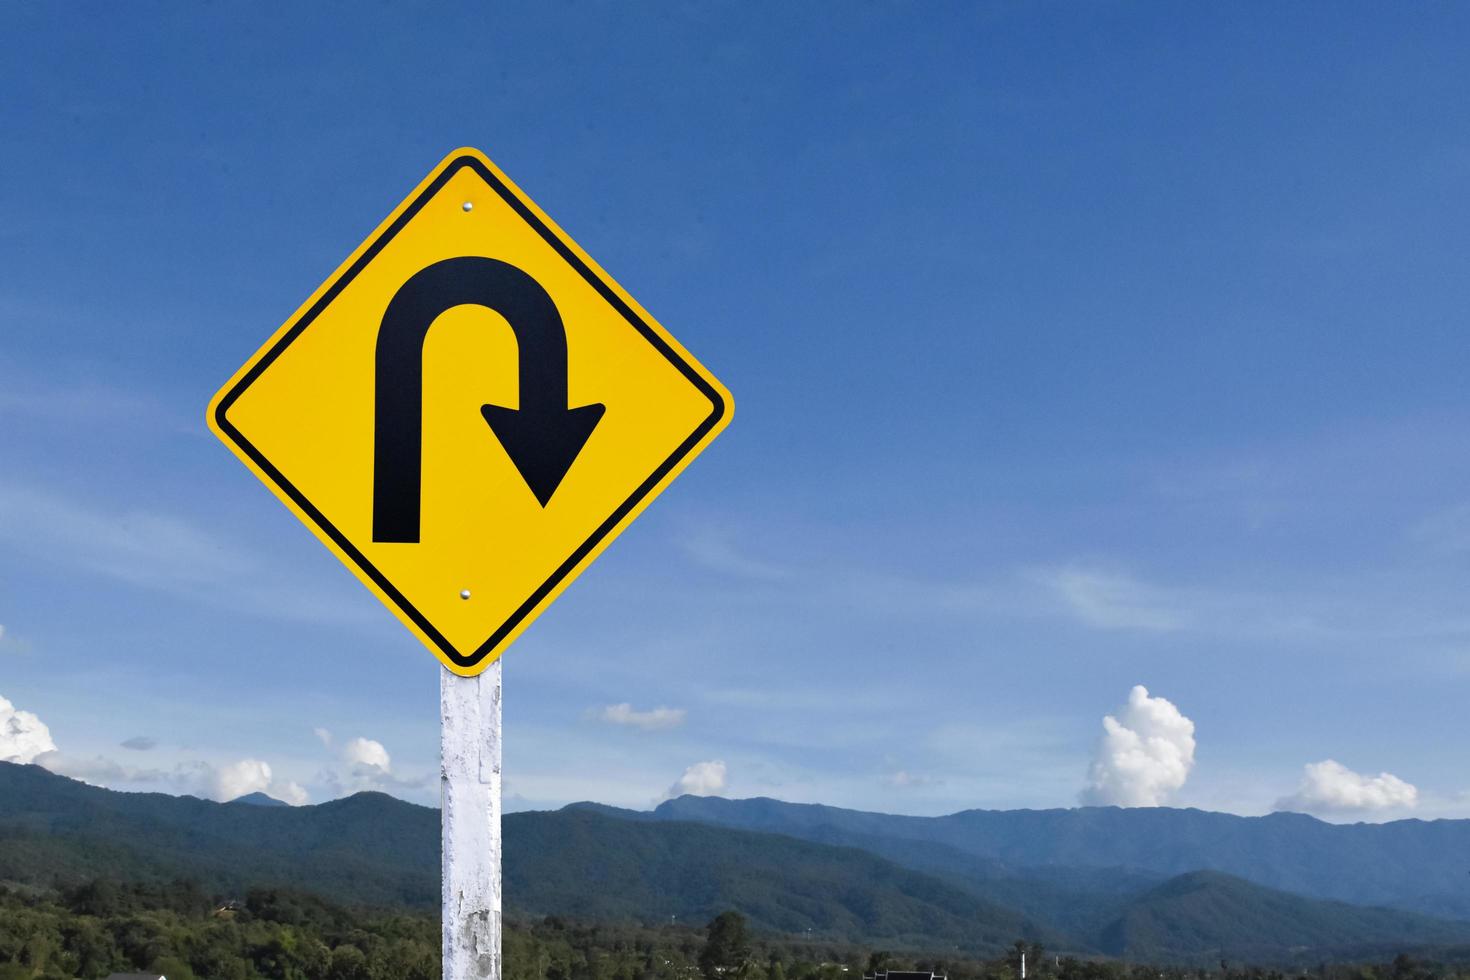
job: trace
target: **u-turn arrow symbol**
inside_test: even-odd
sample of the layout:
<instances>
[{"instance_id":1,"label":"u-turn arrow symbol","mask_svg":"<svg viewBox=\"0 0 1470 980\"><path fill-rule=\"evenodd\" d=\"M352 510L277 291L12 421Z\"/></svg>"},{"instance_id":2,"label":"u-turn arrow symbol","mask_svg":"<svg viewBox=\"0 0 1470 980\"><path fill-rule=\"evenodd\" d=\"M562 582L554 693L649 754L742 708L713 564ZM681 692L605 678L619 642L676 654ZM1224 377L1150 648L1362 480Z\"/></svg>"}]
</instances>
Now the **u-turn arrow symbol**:
<instances>
[{"instance_id":1,"label":"u-turn arrow symbol","mask_svg":"<svg viewBox=\"0 0 1470 980\"><path fill-rule=\"evenodd\" d=\"M391 299L377 334L375 357L375 395L373 541L410 544L420 539L422 463L423 348L429 329L440 314L459 305L479 305L502 315L511 326L518 344L519 409L485 404L480 411L537 500L546 507L605 412L603 404L569 407L565 326L551 297L528 273L504 261L468 256L442 260L413 275Z\"/></svg>"}]
</instances>

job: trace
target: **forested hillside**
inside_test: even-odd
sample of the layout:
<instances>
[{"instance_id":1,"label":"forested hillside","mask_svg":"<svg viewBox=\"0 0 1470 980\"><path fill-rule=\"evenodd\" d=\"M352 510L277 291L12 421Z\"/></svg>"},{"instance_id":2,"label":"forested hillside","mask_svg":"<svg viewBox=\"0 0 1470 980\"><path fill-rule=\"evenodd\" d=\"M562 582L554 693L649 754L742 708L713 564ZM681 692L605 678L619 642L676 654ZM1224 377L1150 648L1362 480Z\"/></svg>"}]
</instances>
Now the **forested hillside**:
<instances>
[{"instance_id":1,"label":"forested hillside","mask_svg":"<svg viewBox=\"0 0 1470 980\"><path fill-rule=\"evenodd\" d=\"M852 941L870 939L908 947L936 945L987 954L1022 936L1066 945L1065 939L1019 914L945 882L863 852L772 835L681 823L653 824L573 810L511 814L504 819L506 904L528 913L633 922L701 921L726 908L739 909L759 928ZM63 888L103 875L154 883L188 877L217 892L240 894L250 887L291 885L349 904L435 909L438 897L439 812L378 794L362 794L314 807L267 807L147 794L123 794L86 786L33 767L0 765L0 879Z\"/></svg>"},{"instance_id":2,"label":"forested hillside","mask_svg":"<svg viewBox=\"0 0 1470 980\"><path fill-rule=\"evenodd\" d=\"M1011 872L1050 868L1111 870L1120 868L1167 877L1199 870L1217 870L1272 888L1359 904L1384 905L1470 920L1470 820L1403 820L1380 824L1333 825L1302 814L1278 813L1253 818L1188 809L1092 807L1070 809L999 811L971 810L940 817L901 816L763 799L731 800L687 796L664 803L642 819L690 821L771 832L825 842L882 848L886 856L918 868L926 865L925 846L937 845Z\"/></svg>"},{"instance_id":3,"label":"forested hillside","mask_svg":"<svg viewBox=\"0 0 1470 980\"><path fill-rule=\"evenodd\" d=\"M101 880L49 895L0 888L0 980L97 980L114 972L156 972L175 980L437 980L440 974L438 918L432 914L352 910L294 890L255 889L237 903L207 895L187 882L128 887ZM649 927L615 923L574 923L555 916L540 920L510 917L504 932L504 980L849 980L875 968L939 970L954 980L1016 980L1024 952L1029 980L1286 980L1242 960L1188 967L1053 955L1041 945L1017 942L996 956L980 959L948 952L896 953L875 946L778 937L749 932L739 913L727 912L706 923ZM1339 965L1320 962L1293 976L1309 980L1470 980L1470 969L1444 959L1417 959L1402 955Z\"/></svg>"},{"instance_id":4,"label":"forested hillside","mask_svg":"<svg viewBox=\"0 0 1470 980\"><path fill-rule=\"evenodd\" d=\"M1470 923L1305 897L1205 869L1169 878L1124 867L1016 866L942 842L880 834L886 818L903 827L926 826L915 819L857 815L858 828L812 824L795 828L818 840L669 818L687 809L739 810L725 801L683 802L650 815L585 806L505 817L505 895L509 913L534 921L550 917L631 928L703 922L726 910L738 911L760 932L843 945L881 946L894 951L945 950L954 955L991 957L1019 938L1072 954L1198 964L1237 959L1289 965L1415 951L1447 956L1470 941ZM342 906L421 916L438 908L438 812L379 794L363 794L317 806L293 807L114 792L80 784L37 768L0 764L0 879L41 897L69 896L98 878L161 889L187 879L196 893L235 899L261 890L309 892ZM753 800L778 818L786 804ZM804 817L827 809L795 808Z\"/></svg>"}]
</instances>

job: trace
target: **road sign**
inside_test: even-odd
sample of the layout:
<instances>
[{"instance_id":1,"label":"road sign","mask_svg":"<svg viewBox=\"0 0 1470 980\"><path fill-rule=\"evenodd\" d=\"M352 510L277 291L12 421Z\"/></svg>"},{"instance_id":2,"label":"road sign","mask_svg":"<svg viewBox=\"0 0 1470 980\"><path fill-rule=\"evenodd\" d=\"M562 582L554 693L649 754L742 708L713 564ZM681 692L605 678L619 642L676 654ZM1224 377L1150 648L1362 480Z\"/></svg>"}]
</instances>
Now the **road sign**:
<instances>
[{"instance_id":1,"label":"road sign","mask_svg":"<svg viewBox=\"0 0 1470 980\"><path fill-rule=\"evenodd\" d=\"M453 672L468 676L483 670L729 422L733 405L728 391L481 153L467 148L450 154L228 382L210 404L211 429Z\"/></svg>"}]
</instances>

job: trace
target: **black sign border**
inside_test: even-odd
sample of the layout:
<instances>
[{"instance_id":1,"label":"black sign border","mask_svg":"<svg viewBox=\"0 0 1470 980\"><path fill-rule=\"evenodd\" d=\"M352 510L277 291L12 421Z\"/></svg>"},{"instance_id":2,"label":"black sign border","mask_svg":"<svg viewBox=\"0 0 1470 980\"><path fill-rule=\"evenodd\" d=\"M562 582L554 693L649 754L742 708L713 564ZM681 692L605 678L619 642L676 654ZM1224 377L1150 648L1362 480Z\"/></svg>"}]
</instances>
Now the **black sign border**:
<instances>
[{"instance_id":1,"label":"black sign border","mask_svg":"<svg viewBox=\"0 0 1470 980\"><path fill-rule=\"evenodd\" d=\"M452 663L467 669L479 666L654 489L716 427L729 410L725 398L613 290L589 265L492 171L473 155L454 157L439 174L287 331L262 355L216 405L215 424L364 572ZM711 402L712 412L554 572L493 634L469 655L461 654L404 595L227 419L229 408L455 174L467 167L474 171L632 326Z\"/></svg>"}]
</instances>

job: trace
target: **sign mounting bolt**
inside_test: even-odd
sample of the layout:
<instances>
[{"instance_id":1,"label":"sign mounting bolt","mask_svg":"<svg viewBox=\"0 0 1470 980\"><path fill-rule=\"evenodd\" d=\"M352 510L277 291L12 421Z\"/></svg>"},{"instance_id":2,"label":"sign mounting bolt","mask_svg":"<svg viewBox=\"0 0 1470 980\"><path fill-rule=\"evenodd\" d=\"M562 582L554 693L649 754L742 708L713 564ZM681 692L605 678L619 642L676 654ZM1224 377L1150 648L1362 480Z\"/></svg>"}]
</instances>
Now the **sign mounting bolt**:
<instances>
[{"instance_id":1,"label":"sign mounting bolt","mask_svg":"<svg viewBox=\"0 0 1470 980\"><path fill-rule=\"evenodd\" d=\"M472 211L474 206L472 201L465 201L462 205L462 209L464 212L468 212Z\"/></svg>"},{"instance_id":2,"label":"sign mounting bolt","mask_svg":"<svg viewBox=\"0 0 1470 980\"><path fill-rule=\"evenodd\" d=\"M467 600L471 598L471 593L469 589L464 589L459 593L461 600Z\"/></svg>"}]
</instances>

